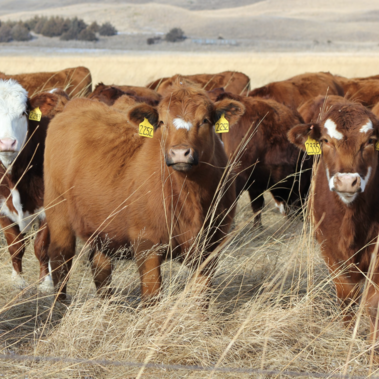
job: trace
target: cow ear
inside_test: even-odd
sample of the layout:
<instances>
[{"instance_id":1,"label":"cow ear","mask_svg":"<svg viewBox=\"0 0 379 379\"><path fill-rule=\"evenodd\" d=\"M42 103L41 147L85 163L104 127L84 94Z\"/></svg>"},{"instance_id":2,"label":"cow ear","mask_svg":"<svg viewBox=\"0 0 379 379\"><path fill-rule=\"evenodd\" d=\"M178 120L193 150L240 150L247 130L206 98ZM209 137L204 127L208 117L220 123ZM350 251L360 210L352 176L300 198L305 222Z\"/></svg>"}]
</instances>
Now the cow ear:
<instances>
[{"instance_id":1,"label":"cow ear","mask_svg":"<svg viewBox=\"0 0 379 379\"><path fill-rule=\"evenodd\" d=\"M47 92L43 92L36 95L30 99L29 98L30 105L32 110L38 107L42 113L43 116L53 116L54 114L54 110L58 103L58 97L56 94Z\"/></svg>"},{"instance_id":2,"label":"cow ear","mask_svg":"<svg viewBox=\"0 0 379 379\"><path fill-rule=\"evenodd\" d=\"M140 104L129 110L128 117L131 123L138 125L142 122L143 122L145 118L149 121L150 124L154 126L154 129L156 129L158 125L158 111L153 107L147 104Z\"/></svg>"},{"instance_id":3,"label":"cow ear","mask_svg":"<svg viewBox=\"0 0 379 379\"><path fill-rule=\"evenodd\" d=\"M230 126L231 126L237 123L242 115L245 113L245 106L241 103L235 100L225 99L215 103L215 118L214 123L216 123L224 113L225 117L229 122Z\"/></svg>"},{"instance_id":4,"label":"cow ear","mask_svg":"<svg viewBox=\"0 0 379 379\"><path fill-rule=\"evenodd\" d=\"M309 137L319 142L321 135L321 130L319 124L315 123L311 123L309 124L301 124L294 127L290 129L287 135L289 141L300 149L305 151L305 143Z\"/></svg>"}]
</instances>

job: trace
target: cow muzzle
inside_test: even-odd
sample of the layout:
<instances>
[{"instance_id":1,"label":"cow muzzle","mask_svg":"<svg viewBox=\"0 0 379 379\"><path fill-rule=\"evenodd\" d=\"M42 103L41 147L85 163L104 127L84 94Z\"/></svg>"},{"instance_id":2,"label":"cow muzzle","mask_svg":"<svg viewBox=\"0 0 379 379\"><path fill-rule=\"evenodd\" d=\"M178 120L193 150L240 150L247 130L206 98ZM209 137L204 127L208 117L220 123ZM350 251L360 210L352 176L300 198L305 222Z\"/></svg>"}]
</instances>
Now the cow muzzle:
<instances>
[{"instance_id":1,"label":"cow muzzle","mask_svg":"<svg viewBox=\"0 0 379 379\"><path fill-rule=\"evenodd\" d=\"M2 138L4 139L0 139L0 152L15 152L17 147L17 140L8 138Z\"/></svg>"},{"instance_id":2,"label":"cow muzzle","mask_svg":"<svg viewBox=\"0 0 379 379\"><path fill-rule=\"evenodd\" d=\"M166 155L166 162L167 166L171 167L177 171L181 171L185 172L191 170L193 166L198 165L198 159L196 151L189 147L185 147L181 146L181 147L170 148L168 153Z\"/></svg>"},{"instance_id":3,"label":"cow muzzle","mask_svg":"<svg viewBox=\"0 0 379 379\"><path fill-rule=\"evenodd\" d=\"M331 180L332 182L331 190L337 192L337 193L345 203L349 203L353 201L362 190L362 180L359 174L355 173L354 174L346 173L336 173Z\"/></svg>"}]
</instances>

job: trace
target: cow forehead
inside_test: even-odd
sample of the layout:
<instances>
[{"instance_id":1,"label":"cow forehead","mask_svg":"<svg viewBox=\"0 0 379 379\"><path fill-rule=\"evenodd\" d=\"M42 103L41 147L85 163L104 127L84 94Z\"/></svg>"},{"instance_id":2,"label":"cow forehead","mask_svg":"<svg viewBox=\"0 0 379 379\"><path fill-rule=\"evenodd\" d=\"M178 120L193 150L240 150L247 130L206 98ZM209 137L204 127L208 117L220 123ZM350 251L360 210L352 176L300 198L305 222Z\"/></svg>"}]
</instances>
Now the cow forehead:
<instances>
[{"instance_id":1,"label":"cow forehead","mask_svg":"<svg viewBox=\"0 0 379 379\"><path fill-rule=\"evenodd\" d=\"M344 136L351 136L353 135L358 137L360 133L363 138L363 135L374 129L373 123L372 123L371 119L366 116L362 118L361 117L356 120L350 120L350 126L349 123L344 123L341 127L338 121L336 123L333 119L329 118L325 120L324 125L327 134L331 137L337 140L342 140ZM358 135L355 133L359 133Z\"/></svg>"},{"instance_id":2,"label":"cow forehead","mask_svg":"<svg viewBox=\"0 0 379 379\"><path fill-rule=\"evenodd\" d=\"M27 91L17 82L11 79L6 81L4 80L0 80L0 114L4 114L8 115L12 118L20 115L26 111L27 98Z\"/></svg>"}]
</instances>

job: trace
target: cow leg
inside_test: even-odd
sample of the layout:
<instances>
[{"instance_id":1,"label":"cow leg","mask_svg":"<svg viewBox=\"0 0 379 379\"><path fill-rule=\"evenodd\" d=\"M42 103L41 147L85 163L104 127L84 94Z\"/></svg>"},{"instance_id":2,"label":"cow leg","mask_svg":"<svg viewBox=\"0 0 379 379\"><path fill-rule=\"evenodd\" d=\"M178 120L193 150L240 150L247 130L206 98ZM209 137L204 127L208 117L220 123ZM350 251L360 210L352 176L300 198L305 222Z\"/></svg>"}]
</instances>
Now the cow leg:
<instances>
[{"instance_id":1,"label":"cow leg","mask_svg":"<svg viewBox=\"0 0 379 379\"><path fill-rule=\"evenodd\" d=\"M39 275L40 282L39 289L43 292L53 292L54 288L52 278L49 272L49 263L48 250L50 239L49 230L46 221L41 222L41 223L34 242L34 248L35 254L40 264L40 277Z\"/></svg>"},{"instance_id":2,"label":"cow leg","mask_svg":"<svg viewBox=\"0 0 379 379\"><path fill-rule=\"evenodd\" d=\"M90 257L93 276L97 291L98 294L105 297L111 295L113 291L109 287L111 283L112 279L112 271L113 267L112 263L111 258L102 252L98 250L94 250Z\"/></svg>"},{"instance_id":3,"label":"cow leg","mask_svg":"<svg viewBox=\"0 0 379 379\"><path fill-rule=\"evenodd\" d=\"M71 228L67 212L66 202L62 202L46 211L50 234L50 244L48 250L48 254L53 282L55 289L59 291L58 295L58 299L62 301L66 299L68 275L72 265L72 261L75 254L75 236Z\"/></svg>"},{"instance_id":4,"label":"cow leg","mask_svg":"<svg viewBox=\"0 0 379 379\"><path fill-rule=\"evenodd\" d=\"M366 306L370 319L370 323L371 335L370 335L372 343L377 342L379 337L379 316L378 312L379 302L379 291L372 284L368 289L368 293L367 297Z\"/></svg>"},{"instance_id":5,"label":"cow leg","mask_svg":"<svg viewBox=\"0 0 379 379\"><path fill-rule=\"evenodd\" d=\"M263 193L257 191L253 189L254 184L248 188L251 204L254 214L256 214L254 218L254 227L261 227L262 225L261 216L263 208L265 203Z\"/></svg>"},{"instance_id":6,"label":"cow leg","mask_svg":"<svg viewBox=\"0 0 379 379\"><path fill-rule=\"evenodd\" d=\"M142 241L137 247L135 251L135 258L137 263L141 281L141 296L144 307L154 305L159 301L162 281L161 272L162 255L158 252L151 250L154 245L151 241Z\"/></svg>"},{"instance_id":7,"label":"cow leg","mask_svg":"<svg viewBox=\"0 0 379 379\"><path fill-rule=\"evenodd\" d=\"M195 272L194 277L195 281L194 282L194 291L193 295L197 298L201 307L206 310L209 306L210 298L210 292L212 284L212 279L216 270L217 266L217 259L211 259L204 268L200 271ZM195 261L190 264L193 267L196 263L196 267L199 263Z\"/></svg>"},{"instance_id":8,"label":"cow leg","mask_svg":"<svg viewBox=\"0 0 379 379\"><path fill-rule=\"evenodd\" d=\"M20 231L19 227L6 217L0 217L0 224L3 230L7 243L9 252L11 256L12 268L12 279L16 287L21 288L25 288L27 284L22 275L22 260L25 250L25 245L23 241L24 235Z\"/></svg>"},{"instance_id":9,"label":"cow leg","mask_svg":"<svg viewBox=\"0 0 379 379\"><path fill-rule=\"evenodd\" d=\"M338 299L339 299L343 314L343 321L346 326L350 326L354 317L352 306L356 304L360 295L360 291L358 286L356 282L352 281L351 278L344 274L339 275L333 280L336 288L336 292Z\"/></svg>"}]
</instances>

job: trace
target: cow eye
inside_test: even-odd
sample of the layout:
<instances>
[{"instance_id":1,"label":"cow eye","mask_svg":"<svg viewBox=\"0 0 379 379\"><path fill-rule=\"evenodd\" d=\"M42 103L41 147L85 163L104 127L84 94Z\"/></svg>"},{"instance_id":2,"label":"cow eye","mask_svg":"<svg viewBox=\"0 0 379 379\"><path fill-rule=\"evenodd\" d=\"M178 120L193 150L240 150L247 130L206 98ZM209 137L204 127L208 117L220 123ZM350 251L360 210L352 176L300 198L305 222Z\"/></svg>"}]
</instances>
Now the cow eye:
<instances>
[{"instance_id":1,"label":"cow eye","mask_svg":"<svg viewBox=\"0 0 379 379\"><path fill-rule=\"evenodd\" d=\"M162 126L163 124L164 126L164 123L161 119L158 123L158 127Z\"/></svg>"},{"instance_id":2,"label":"cow eye","mask_svg":"<svg viewBox=\"0 0 379 379\"><path fill-rule=\"evenodd\" d=\"M322 143L328 144L330 142L328 140L324 138L324 139L321 140Z\"/></svg>"},{"instance_id":3,"label":"cow eye","mask_svg":"<svg viewBox=\"0 0 379 379\"><path fill-rule=\"evenodd\" d=\"M372 138L371 137L368 141L368 144L374 144L376 141L376 139Z\"/></svg>"},{"instance_id":4,"label":"cow eye","mask_svg":"<svg viewBox=\"0 0 379 379\"><path fill-rule=\"evenodd\" d=\"M209 122L209 121L206 117L202 122L202 125L210 123Z\"/></svg>"}]
</instances>

